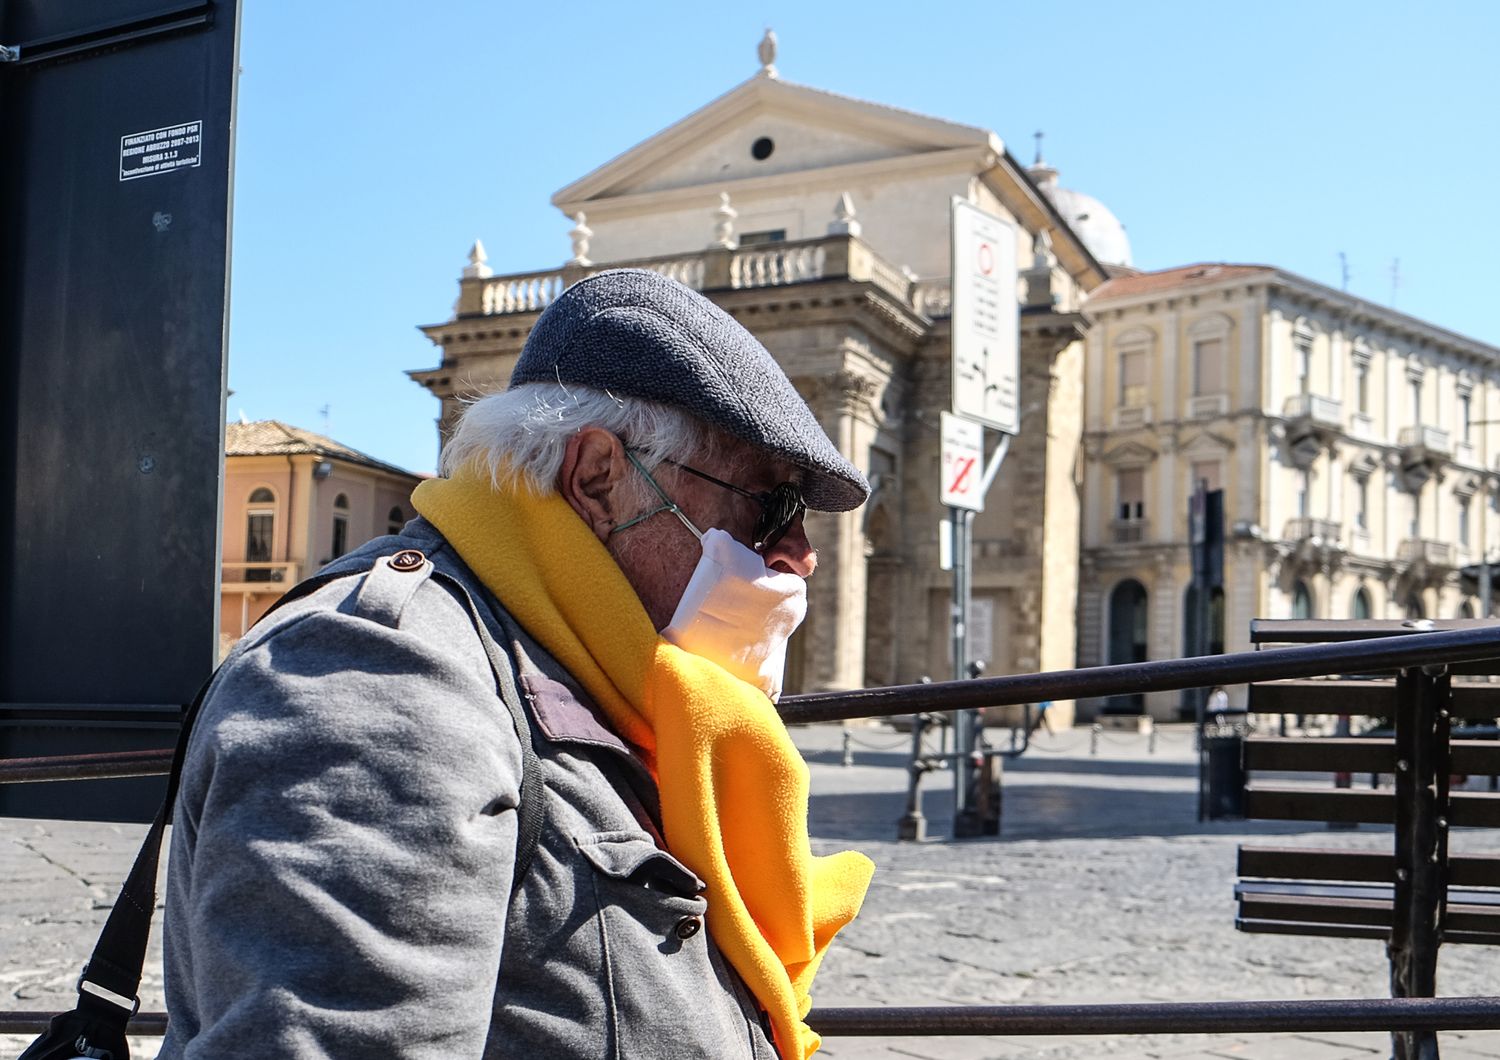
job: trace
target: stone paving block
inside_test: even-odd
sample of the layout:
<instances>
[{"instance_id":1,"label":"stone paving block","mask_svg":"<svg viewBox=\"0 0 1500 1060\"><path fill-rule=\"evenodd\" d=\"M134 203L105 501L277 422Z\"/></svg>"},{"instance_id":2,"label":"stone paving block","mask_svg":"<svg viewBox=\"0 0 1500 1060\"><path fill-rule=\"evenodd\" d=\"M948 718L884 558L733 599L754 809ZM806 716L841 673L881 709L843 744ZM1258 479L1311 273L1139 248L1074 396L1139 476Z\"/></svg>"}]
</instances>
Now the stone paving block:
<instances>
[{"instance_id":1,"label":"stone paving block","mask_svg":"<svg viewBox=\"0 0 1500 1060\"><path fill-rule=\"evenodd\" d=\"M878 869L862 914L836 939L814 986L815 1006L1129 1003L1159 1001L1388 996L1384 950L1378 942L1247 935L1233 931L1234 851L1241 840L1389 850L1388 828L1335 833L1291 824L1195 821L1195 760L1188 739L1170 739L1163 725L1154 756L1141 735L1101 741L1099 756L1087 755L1087 733L1038 734L1035 751L1005 764L1005 817L1000 838L906 844L893 840L907 777L901 752L860 750L853 769L840 766L838 725L794 729L793 738L810 763L813 847L821 853L854 847L870 853ZM55 1010L71 1006L74 981L139 844L144 826L0 819L0 1008ZM824 1054L835 1060L885 1060L905 1056L1000 1060L1368 1060L1388 1056L1384 1035L1162 1035L1148 1036L829 1039ZM1446 995L1495 993L1500 963L1489 947L1452 946L1441 952L1439 990ZM1500 1031L1442 1035L1444 1060L1500 1060ZM951 813L951 777L929 777L923 804L933 835L945 835ZM143 986L143 1008L161 1009L159 921ZM153 1057L160 1042L144 1038L135 1056ZM0 1055L14 1055L25 1042L0 1040Z\"/></svg>"},{"instance_id":2,"label":"stone paving block","mask_svg":"<svg viewBox=\"0 0 1500 1060\"><path fill-rule=\"evenodd\" d=\"M1206 1056L1232 1058L1236 1060L1359 1060L1384 1055L1385 1046L1378 1050L1347 1044L1322 1041L1299 1035L1279 1036L1260 1036L1240 1042L1216 1046L1207 1052Z\"/></svg>"}]
</instances>

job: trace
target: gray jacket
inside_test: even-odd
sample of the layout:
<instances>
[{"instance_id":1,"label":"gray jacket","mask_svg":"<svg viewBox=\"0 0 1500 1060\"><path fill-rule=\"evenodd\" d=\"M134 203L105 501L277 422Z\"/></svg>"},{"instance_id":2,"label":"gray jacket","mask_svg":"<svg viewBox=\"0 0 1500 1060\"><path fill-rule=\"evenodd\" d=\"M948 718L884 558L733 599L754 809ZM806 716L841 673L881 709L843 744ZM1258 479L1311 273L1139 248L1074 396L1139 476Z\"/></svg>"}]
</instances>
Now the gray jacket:
<instances>
[{"instance_id":1,"label":"gray jacket","mask_svg":"<svg viewBox=\"0 0 1500 1060\"><path fill-rule=\"evenodd\" d=\"M277 611L242 640L220 671L199 715L185 764L171 841L165 925L166 990L170 1024L160 1057L589 1057L775 1057L758 1006L703 928L702 881L661 847L654 783L640 761L604 721L571 677L508 618L431 525L418 518L398 536L377 539L335 566L355 570L402 549L420 549L431 563L407 573L380 562L370 573L340 579ZM497 643L513 652L545 782L543 831L522 886L511 898L521 757L515 731L464 603L431 573L434 567L467 587Z\"/></svg>"}]
</instances>

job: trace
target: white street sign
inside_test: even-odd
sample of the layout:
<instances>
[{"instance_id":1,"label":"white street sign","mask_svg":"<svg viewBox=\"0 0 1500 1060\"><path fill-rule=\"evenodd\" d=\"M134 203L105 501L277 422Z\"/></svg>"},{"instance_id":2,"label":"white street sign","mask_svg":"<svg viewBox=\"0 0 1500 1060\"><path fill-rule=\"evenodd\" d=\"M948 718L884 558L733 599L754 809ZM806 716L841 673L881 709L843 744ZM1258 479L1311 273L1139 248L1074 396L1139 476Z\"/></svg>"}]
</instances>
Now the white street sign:
<instances>
[{"instance_id":1,"label":"white street sign","mask_svg":"<svg viewBox=\"0 0 1500 1060\"><path fill-rule=\"evenodd\" d=\"M954 412L1009 434L1019 432L1019 356L1016 230L1012 225L955 196L952 207L952 395Z\"/></svg>"},{"instance_id":2,"label":"white street sign","mask_svg":"<svg viewBox=\"0 0 1500 1060\"><path fill-rule=\"evenodd\" d=\"M983 450L983 429L981 425L944 411L941 415L941 504L981 512L984 507L983 481L984 475Z\"/></svg>"}]
</instances>

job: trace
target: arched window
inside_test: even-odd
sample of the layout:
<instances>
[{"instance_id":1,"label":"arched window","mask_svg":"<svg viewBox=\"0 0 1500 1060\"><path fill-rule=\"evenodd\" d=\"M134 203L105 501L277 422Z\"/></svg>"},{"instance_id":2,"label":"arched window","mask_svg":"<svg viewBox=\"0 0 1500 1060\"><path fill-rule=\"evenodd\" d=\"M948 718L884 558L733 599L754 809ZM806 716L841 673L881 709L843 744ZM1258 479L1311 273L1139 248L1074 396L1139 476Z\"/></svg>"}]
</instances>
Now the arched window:
<instances>
[{"instance_id":1,"label":"arched window","mask_svg":"<svg viewBox=\"0 0 1500 1060\"><path fill-rule=\"evenodd\" d=\"M1299 580L1295 584L1293 592L1292 619L1312 619L1313 611L1311 594L1305 583Z\"/></svg>"},{"instance_id":2,"label":"arched window","mask_svg":"<svg viewBox=\"0 0 1500 1060\"><path fill-rule=\"evenodd\" d=\"M1147 661L1147 613L1148 595L1143 585L1138 580L1128 579L1118 584L1111 593L1109 603L1109 660L1110 664ZM1143 697L1140 693L1112 696L1105 710L1114 713L1141 713L1144 707Z\"/></svg>"},{"instance_id":3,"label":"arched window","mask_svg":"<svg viewBox=\"0 0 1500 1060\"><path fill-rule=\"evenodd\" d=\"M250 494L247 502L245 560L247 564L268 564L272 561L273 553L275 514L275 495L268 487L257 487ZM270 566L246 566L243 579L247 582L271 581L273 572Z\"/></svg>"},{"instance_id":4,"label":"arched window","mask_svg":"<svg viewBox=\"0 0 1500 1060\"><path fill-rule=\"evenodd\" d=\"M388 532L391 534L399 534L406 520L406 517L401 506L393 506L388 513Z\"/></svg>"},{"instance_id":5,"label":"arched window","mask_svg":"<svg viewBox=\"0 0 1500 1060\"><path fill-rule=\"evenodd\" d=\"M1351 607L1351 618L1358 620L1365 620L1372 618L1372 610L1370 598L1367 590L1361 587L1354 594Z\"/></svg>"},{"instance_id":6,"label":"arched window","mask_svg":"<svg viewBox=\"0 0 1500 1060\"><path fill-rule=\"evenodd\" d=\"M331 558L337 558L348 552L349 500L346 494L341 493L336 496L333 506L335 510L333 520Z\"/></svg>"}]
</instances>

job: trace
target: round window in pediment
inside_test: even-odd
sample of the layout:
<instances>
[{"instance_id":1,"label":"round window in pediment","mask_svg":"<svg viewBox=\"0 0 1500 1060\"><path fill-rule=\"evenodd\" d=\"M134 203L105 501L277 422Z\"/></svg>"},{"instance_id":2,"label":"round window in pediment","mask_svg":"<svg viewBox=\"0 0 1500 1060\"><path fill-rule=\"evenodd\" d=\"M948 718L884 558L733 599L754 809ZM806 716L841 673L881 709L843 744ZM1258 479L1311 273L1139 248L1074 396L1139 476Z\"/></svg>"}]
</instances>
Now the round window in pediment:
<instances>
[{"instance_id":1,"label":"round window in pediment","mask_svg":"<svg viewBox=\"0 0 1500 1060\"><path fill-rule=\"evenodd\" d=\"M775 147L774 141L768 137L760 137L752 143L751 151L752 157L758 161L763 161L769 158L774 151Z\"/></svg>"}]
</instances>

